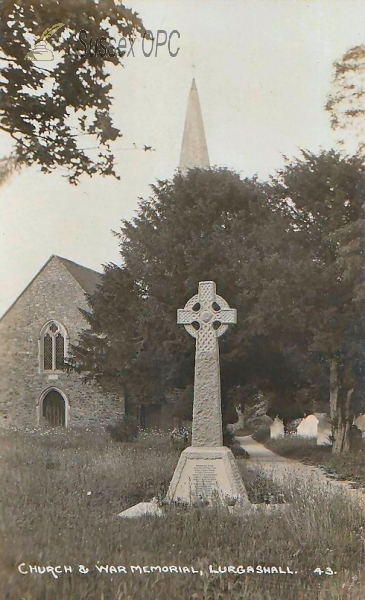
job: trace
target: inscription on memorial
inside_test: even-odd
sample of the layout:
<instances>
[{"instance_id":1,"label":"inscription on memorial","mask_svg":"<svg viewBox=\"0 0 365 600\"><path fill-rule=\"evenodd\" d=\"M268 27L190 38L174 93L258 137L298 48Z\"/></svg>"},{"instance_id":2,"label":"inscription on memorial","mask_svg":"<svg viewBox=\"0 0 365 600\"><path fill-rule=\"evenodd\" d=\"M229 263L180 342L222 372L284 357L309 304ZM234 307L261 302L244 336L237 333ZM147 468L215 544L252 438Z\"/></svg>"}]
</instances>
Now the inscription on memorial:
<instances>
[{"instance_id":1,"label":"inscription on memorial","mask_svg":"<svg viewBox=\"0 0 365 600\"><path fill-rule=\"evenodd\" d=\"M217 475L215 466L211 464L195 464L194 467L194 473L195 493L200 496L211 496L213 489L218 489Z\"/></svg>"}]
</instances>

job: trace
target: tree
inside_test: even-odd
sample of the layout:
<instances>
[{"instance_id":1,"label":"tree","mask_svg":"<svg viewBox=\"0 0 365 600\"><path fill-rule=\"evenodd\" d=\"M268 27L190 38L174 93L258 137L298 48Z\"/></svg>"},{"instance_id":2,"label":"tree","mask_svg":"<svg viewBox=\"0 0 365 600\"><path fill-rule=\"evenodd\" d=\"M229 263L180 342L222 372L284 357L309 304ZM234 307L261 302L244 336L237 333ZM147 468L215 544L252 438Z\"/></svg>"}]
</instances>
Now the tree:
<instances>
[{"instance_id":1,"label":"tree","mask_svg":"<svg viewBox=\"0 0 365 600\"><path fill-rule=\"evenodd\" d=\"M124 221L119 237L122 268L111 264L106 268L102 288L90 300L90 310L85 316L91 327L81 335L80 347L75 349L79 368L106 386L122 392L126 387L136 403L150 403L162 401L166 390L172 388L185 389L193 380L194 342L176 322L176 310L197 292L198 281L215 280L219 294L238 310L238 324L220 339L223 413L228 409L229 390L253 380L269 386L273 376L270 359L281 351L277 345L282 338L273 314L269 321L263 331L261 317L249 322L261 287L262 261L270 263L263 282L277 275L279 262L272 257L278 252L284 230L280 214L271 210L264 188L255 178L242 180L237 174L225 169L193 170L185 176L178 174L170 181L160 181L154 186L152 198L141 202L137 217L131 222ZM270 308L269 293L266 302Z\"/></svg>"},{"instance_id":2,"label":"tree","mask_svg":"<svg viewBox=\"0 0 365 600\"><path fill-rule=\"evenodd\" d=\"M353 146L357 139L359 153L362 154L365 149L365 106L364 102L365 96L365 44L350 49L345 53L340 61L334 63L335 72L333 82L333 92L329 96L326 108L330 115L331 125L334 130L338 132L340 144L349 143ZM352 152L356 149L351 147Z\"/></svg>"},{"instance_id":3,"label":"tree","mask_svg":"<svg viewBox=\"0 0 365 600\"><path fill-rule=\"evenodd\" d=\"M298 321L306 335L302 341L307 347L308 355L317 356L316 363L327 376L334 436L333 452L341 452L349 449L353 412L362 394L364 381L364 344L365 334L364 311L364 234L365 168L360 156L345 157L333 150L317 156L304 151L302 158L290 162L274 182L272 195L286 220L291 234L293 251L305 258L300 270L300 281L287 302L282 298L283 305L293 304L298 312Z\"/></svg>"},{"instance_id":4,"label":"tree","mask_svg":"<svg viewBox=\"0 0 365 600\"><path fill-rule=\"evenodd\" d=\"M11 156L6 156L0 159L0 186L5 183L8 179L18 168L18 164L15 155L9 155Z\"/></svg>"},{"instance_id":5,"label":"tree","mask_svg":"<svg viewBox=\"0 0 365 600\"><path fill-rule=\"evenodd\" d=\"M104 48L117 45L113 36L133 39L138 35L144 35L145 29L138 15L116 0L78 0L77 5L72 0L35 0L28 2L17 0L3 0L0 5L1 36L0 41L0 60L2 64L0 79L0 128L13 137L18 165L39 164L42 172L48 173L59 167L64 169L70 182L76 185L82 173L109 175L116 175L111 143L122 134L113 124L110 112L112 101L112 87L109 81L110 66L119 64L120 58L116 51L115 56L99 47L99 51L95 52L96 41L104 37ZM59 24L51 39L56 59L45 66L25 57L45 31L55 24ZM91 51L80 54L77 50L85 50L78 38L83 29L91 45ZM85 136L90 137L97 152L91 153L86 149Z\"/></svg>"},{"instance_id":6,"label":"tree","mask_svg":"<svg viewBox=\"0 0 365 600\"><path fill-rule=\"evenodd\" d=\"M102 287L90 300L90 311L84 314L91 327L83 333L76 349L78 368L114 391L127 389L132 403L161 402L168 388L185 389L193 380L194 342L176 322L176 310L195 294L199 280L214 280L218 291L238 311L238 322L220 341L223 416L228 413L237 396L244 405L254 400L261 391L270 402L269 411L289 420L310 412L325 399L330 403L335 437L334 452L349 448L353 411L363 388L364 359L363 280L363 204L365 200L365 168L358 157L344 157L332 151L318 156L305 151L300 159L289 162L270 184L259 183L256 178L242 180L237 174L225 169L191 170L184 176L178 173L171 181L160 181L152 187L153 197L141 202L137 217L131 222L124 221L119 237L122 266L108 265Z\"/></svg>"}]
</instances>

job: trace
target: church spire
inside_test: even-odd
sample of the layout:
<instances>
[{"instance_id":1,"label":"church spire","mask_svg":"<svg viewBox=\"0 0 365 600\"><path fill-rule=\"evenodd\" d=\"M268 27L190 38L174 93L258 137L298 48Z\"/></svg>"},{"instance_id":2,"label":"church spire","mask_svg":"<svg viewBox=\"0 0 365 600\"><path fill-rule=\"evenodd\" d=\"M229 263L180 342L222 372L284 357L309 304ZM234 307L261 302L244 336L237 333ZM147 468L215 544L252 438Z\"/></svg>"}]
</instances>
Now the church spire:
<instances>
[{"instance_id":1,"label":"church spire","mask_svg":"<svg viewBox=\"0 0 365 600\"><path fill-rule=\"evenodd\" d=\"M189 168L197 167L206 168L210 166L203 121L198 94L195 82L193 78L191 89L189 95L185 123L182 145L181 149L179 169L182 173L186 173Z\"/></svg>"}]
</instances>

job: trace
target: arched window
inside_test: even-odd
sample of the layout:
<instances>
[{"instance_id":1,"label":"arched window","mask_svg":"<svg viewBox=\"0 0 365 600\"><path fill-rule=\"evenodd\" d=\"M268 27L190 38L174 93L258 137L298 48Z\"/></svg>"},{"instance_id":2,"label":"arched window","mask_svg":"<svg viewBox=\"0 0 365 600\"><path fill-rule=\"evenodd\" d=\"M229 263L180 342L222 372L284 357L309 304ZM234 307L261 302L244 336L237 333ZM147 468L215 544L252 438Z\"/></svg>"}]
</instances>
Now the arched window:
<instances>
[{"instance_id":1,"label":"arched window","mask_svg":"<svg viewBox=\"0 0 365 600\"><path fill-rule=\"evenodd\" d=\"M42 329L40 339L40 367L42 371L56 371L64 369L64 366L67 349L67 334L65 328L60 324L55 321L49 321Z\"/></svg>"}]
</instances>

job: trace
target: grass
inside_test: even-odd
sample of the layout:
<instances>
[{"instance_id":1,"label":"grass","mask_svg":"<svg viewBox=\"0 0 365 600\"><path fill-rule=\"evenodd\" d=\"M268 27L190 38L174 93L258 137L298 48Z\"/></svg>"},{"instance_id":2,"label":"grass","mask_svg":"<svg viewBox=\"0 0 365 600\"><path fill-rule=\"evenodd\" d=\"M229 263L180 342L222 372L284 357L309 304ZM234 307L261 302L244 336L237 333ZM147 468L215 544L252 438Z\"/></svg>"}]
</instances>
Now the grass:
<instances>
[{"instance_id":1,"label":"grass","mask_svg":"<svg viewBox=\"0 0 365 600\"><path fill-rule=\"evenodd\" d=\"M274 439L270 439L264 442L266 447L278 454L287 458L298 460L304 463L323 467L330 474L338 479L350 480L356 482L360 486L365 487L365 443L361 442L357 449L341 454L331 454L331 446L317 446L315 439L308 439L289 435L282 438Z\"/></svg>"},{"instance_id":2,"label":"grass","mask_svg":"<svg viewBox=\"0 0 365 600\"><path fill-rule=\"evenodd\" d=\"M346 501L340 492L334 496L317 492L292 480L281 491L260 472L247 467L244 459L238 460L251 500L278 501L283 497L292 501L284 511L270 512L262 508L243 518L232 517L225 509L169 509L165 518L149 517L133 520L117 518L119 512L137 502L165 493L179 456L163 435L146 435L136 443L123 444L110 441L106 435L98 431L70 432L62 434L52 433L45 435L10 432L0 437L1 475L0 504L0 584L2 600L187 600L282 600L291 597L301 600L357 600L365 598L365 582L360 578L364 565L365 519L358 507ZM215 566L281 566L298 572L292 575L266 574L209 574L209 564ZM130 573L130 565L167 565L192 566L203 574L149 573ZM70 565L74 572L61 574L56 580L51 573L22 575L17 571L20 563L28 565ZM127 573L100 575L94 565L125 565ZM337 575L314 575L315 567L330 567ZM80 574L77 567L82 564L90 569L88 574Z\"/></svg>"}]
</instances>

